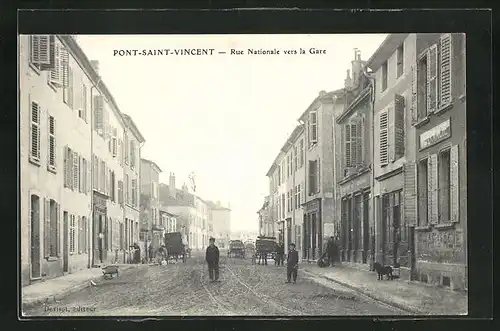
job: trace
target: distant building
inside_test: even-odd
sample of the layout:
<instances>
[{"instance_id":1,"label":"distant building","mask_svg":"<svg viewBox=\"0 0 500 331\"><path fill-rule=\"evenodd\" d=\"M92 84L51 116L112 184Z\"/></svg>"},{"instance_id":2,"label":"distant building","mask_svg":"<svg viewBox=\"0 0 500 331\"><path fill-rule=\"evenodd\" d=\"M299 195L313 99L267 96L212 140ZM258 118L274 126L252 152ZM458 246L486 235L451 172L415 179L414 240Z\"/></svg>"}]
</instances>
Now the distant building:
<instances>
[{"instance_id":1,"label":"distant building","mask_svg":"<svg viewBox=\"0 0 500 331\"><path fill-rule=\"evenodd\" d=\"M177 223L177 219L178 215L173 214L166 211L164 207L160 207L160 223L162 226L165 232L166 233L179 232L178 230Z\"/></svg>"},{"instance_id":2,"label":"distant building","mask_svg":"<svg viewBox=\"0 0 500 331\"><path fill-rule=\"evenodd\" d=\"M228 205L228 207L224 207L219 201L215 203L210 201L207 201L208 210L210 215L211 222L213 225L213 237L215 238L217 246L220 248L226 248L228 247L231 235L231 210Z\"/></svg>"},{"instance_id":3,"label":"distant building","mask_svg":"<svg viewBox=\"0 0 500 331\"><path fill-rule=\"evenodd\" d=\"M271 213L270 198L269 196L266 196L264 200L263 206L261 207L257 213L258 214L259 224L259 235L267 236L271 237L274 236L274 224Z\"/></svg>"},{"instance_id":4,"label":"distant building","mask_svg":"<svg viewBox=\"0 0 500 331\"><path fill-rule=\"evenodd\" d=\"M154 237L158 237L154 242L154 247L159 247L162 238L163 230L160 215L159 184L159 177L161 170L159 166L154 162L146 159L141 159L141 164L140 171L141 177L140 208L141 212L140 217L140 237L141 247L144 247L144 251L147 251L147 247Z\"/></svg>"}]
</instances>

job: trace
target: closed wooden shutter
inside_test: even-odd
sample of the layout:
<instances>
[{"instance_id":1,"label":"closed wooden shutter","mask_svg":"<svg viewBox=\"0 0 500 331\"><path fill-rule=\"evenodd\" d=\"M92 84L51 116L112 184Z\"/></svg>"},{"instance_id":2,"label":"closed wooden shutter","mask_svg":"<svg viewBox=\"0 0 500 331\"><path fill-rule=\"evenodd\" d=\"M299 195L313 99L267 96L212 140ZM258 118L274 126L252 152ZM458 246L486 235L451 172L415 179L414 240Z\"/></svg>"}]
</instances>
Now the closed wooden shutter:
<instances>
[{"instance_id":1,"label":"closed wooden shutter","mask_svg":"<svg viewBox=\"0 0 500 331\"><path fill-rule=\"evenodd\" d=\"M418 120L418 75L417 64L416 64L411 67L412 82L411 95L411 114L412 124L416 123Z\"/></svg>"},{"instance_id":2,"label":"closed wooden shutter","mask_svg":"<svg viewBox=\"0 0 500 331\"><path fill-rule=\"evenodd\" d=\"M30 128L31 126L30 135L30 157L36 161L40 161L40 127L41 109L38 103L30 100Z\"/></svg>"},{"instance_id":3,"label":"closed wooden shutter","mask_svg":"<svg viewBox=\"0 0 500 331\"><path fill-rule=\"evenodd\" d=\"M394 120L394 147L395 159L399 159L399 158L403 157L405 148L404 134L405 134L404 130L404 126L405 98L401 95L397 94L395 95Z\"/></svg>"},{"instance_id":4,"label":"closed wooden shutter","mask_svg":"<svg viewBox=\"0 0 500 331\"><path fill-rule=\"evenodd\" d=\"M313 143L317 142L317 112L315 111L313 111L309 113L309 117L310 133L310 142Z\"/></svg>"},{"instance_id":5,"label":"closed wooden shutter","mask_svg":"<svg viewBox=\"0 0 500 331\"><path fill-rule=\"evenodd\" d=\"M62 77L61 82L62 80L62 86L66 88L70 85L69 78L69 54L68 50L64 47L61 47L60 51L61 61L61 73Z\"/></svg>"},{"instance_id":6,"label":"closed wooden shutter","mask_svg":"<svg viewBox=\"0 0 500 331\"><path fill-rule=\"evenodd\" d=\"M104 133L103 132L104 120L103 116L104 112L104 104L103 97L99 95L95 96L94 97L94 113L95 123L94 123L96 131L100 134Z\"/></svg>"},{"instance_id":7,"label":"closed wooden shutter","mask_svg":"<svg viewBox=\"0 0 500 331\"><path fill-rule=\"evenodd\" d=\"M91 162L88 162L87 160L87 189L86 193L88 194L92 193L92 162L90 159Z\"/></svg>"},{"instance_id":8,"label":"closed wooden shutter","mask_svg":"<svg viewBox=\"0 0 500 331\"><path fill-rule=\"evenodd\" d=\"M451 218L452 222L459 222L460 218L459 212L460 206L460 193L459 162L459 145L455 145L451 147L450 154L450 202Z\"/></svg>"},{"instance_id":9,"label":"closed wooden shutter","mask_svg":"<svg viewBox=\"0 0 500 331\"><path fill-rule=\"evenodd\" d=\"M59 242L60 238L59 232L60 233L61 210L60 203L56 203L55 208L55 223L53 233L54 240L53 241L56 256L60 256L61 255L61 251L60 250L61 246Z\"/></svg>"},{"instance_id":10,"label":"closed wooden shutter","mask_svg":"<svg viewBox=\"0 0 500 331\"><path fill-rule=\"evenodd\" d=\"M56 168L56 121L54 117L49 115L48 122L49 129L48 132L48 166L54 169Z\"/></svg>"},{"instance_id":11,"label":"closed wooden shutter","mask_svg":"<svg viewBox=\"0 0 500 331\"><path fill-rule=\"evenodd\" d=\"M452 99L452 58L452 34L443 34L440 39L440 108L446 107L451 103ZM465 70L465 67L462 69Z\"/></svg>"},{"instance_id":12,"label":"closed wooden shutter","mask_svg":"<svg viewBox=\"0 0 500 331\"><path fill-rule=\"evenodd\" d=\"M438 167L437 154L431 154L428 159L428 219L429 223L434 224L438 222L438 209L439 211L438 204Z\"/></svg>"},{"instance_id":13,"label":"closed wooden shutter","mask_svg":"<svg viewBox=\"0 0 500 331\"><path fill-rule=\"evenodd\" d=\"M389 145L388 136L388 111L382 111L379 116L379 157L380 165L383 166L388 164L389 155L388 154L389 150L388 149Z\"/></svg>"},{"instance_id":14,"label":"closed wooden shutter","mask_svg":"<svg viewBox=\"0 0 500 331\"><path fill-rule=\"evenodd\" d=\"M74 157L73 152L68 146L68 189L69 187L72 191L74 187Z\"/></svg>"},{"instance_id":15,"label":"closed wooden shutter","mask_svg":"<svg viewBox=\"0 0 500 331\"><path fill-rule=\"evenodd\" d=\"M407 162L404 166L404 218L409 225L416 225L418 217L418 208L417 179L417 168L415 162Z\"/></svg>"},{"instance_id":16,"label":"closed wooden shutter","mask_svg":"<svg viewBox=\"0 0 500 331\"><path fill-rule=\"evenodd\" d=\"M63 80L64 64L62 58L62 46L54 41L54 46L51 48L54 50L52 67L50 71L49 79L51 83L57 86L63 86Z\"/></svg>"},{"instance_id":17,"label":"closed wooden shutter","mask_svg":"<svg viewBox=\"0 0 500 331\"><path fill-rule=\"evenodd\" d=\"M88 102L87 91L87 87L86 85L82 83L82 93L81 91L82 97L82 102L83 114L83 118L87 124L88 122Z\"/></svg>"},{"instance_id":18,"label":"closed wooden shutter","mask_svg":"<svg viewBox=\"0 0 500 331\"><path fill-rule=\"evenodd\" d=\"M396 138L395 129L395 107L390 107L387 109L388 119L388 161L393 162L394 162L396 158L395 147L395 136Z\"/></svg>"},{"instance_id":19,"label":"closed wooden shutter","mask_svg":"<svg viewBox=\"0 0 500 331\"><path fill-rule=\"evenodd\" d=\"M79 157L77 152L73 152L73 188L75 191L78 190L79 184L79 174L80 176L79 169Z\"/></svg>"},{"instance_id":20,"label":"closed wooden shutter","mask_svg":"<svg viewBox=\"0 0 500 331\"><path fill-rule=\"evenodd\" d=\"M83 181L83 161L81 156L78 156L78 173L79 171L78 178L78 190L81 194L82 193L84 188Z\"/></svg>"},{"instance_id":21,"label":"closed wooden shutter","mask_svg":"<svg viewBox=\"0 0 500 331\"><path fill-rule=\"evenodd\" d=\"M351 161L351 133L350 124L345 124L341 127L343 128L344 146L344 150L345 156L344 161L345 167L351 167L352 162Z\"/></svg>"},{"instance_id":22,"label":"closed wooden shutter","mask_svg":"<svg viewBox=\"0 0 500 331\"><path fill-rule=\"evenodd\" d=\"M135 140L131 140L130 143L130 165L132 168L135 167L136 156L135 153L136 152L135 147ZM283 180L285 177L285 171L283 171L282 176L283 174Z\"/></svg>"},{"instance_id":23,"label":"closed wooden shutter","mask_svg":"<svg viewBox=\"0 0 500 331\"><path fill-rule=\"evenodd\" d=\"M30 45L31 55L31 63L39 65L41 64L50 65L51 54L50 53L51 49L50 48L50 35L33 35L30 37L31 41Z\"/></svg>"},{"instance_id":24,"label":"closed wooden shutter","mask_svg":"<svg viewBox=\"0 0 500 331\"><path fill-rule=\"evenodd\" d=\"M316 161L317 176L316 177L317 181L316 182L316 191L318 194L321 190L321 173L320 160L319 157Z\"/></svg>"},{"instance_id":25,"label":"closed wooden shutter","mask_svg":"<svg viewBox=\"0 0 500 331\"><path fill-rule=\"evenodd\" d=\"M68 96L68 104L72 110L73 108L74 110L74 86L73 71L71 67L68 67L68 86L67 90Z\"/></svg>"},{"instance_id":26,"label":"closed wooden shutter","mask_svg":"<svg viewBox=\"0 0 500 331\"><path fill-rule=\"evenodd\" d=\"M364 128L365 130L364 123L365 119L363 115L357 120L356 125L357 138L356 147L356 166L360 166L364 165L364 147L365 143L364 138Z\"/></svg>"},{"instance_id":27,"label":"closed wooden shutter","mask_svg":"<svg viewBox=\"0 0 500 331\"><path fill-rule=\"evenodd\" d=\"M427 54L427 112L432 113L436 110L437 106L437 92L438 94L437 87L438 87L437 82L438 58L437 49L437 45L435 44L428 49Z\"/></svg>"},{"instance_id":28,"label":"closed wooden shutter","mask_svg":"<svg viewBox=\"0 0 500 331\"><path fill-rule=\"evenodd\" d=\"M46 197L44 199L44 213L43 232L44 244L44 256L49 258L50 254L50 199Z\"/></svg>"},{"instance_id":29,"label":"closed wooden shutter","mask_svg":"<svg viewBox=\"0 0 500 331\"><path fill-rule=\"evenodd\" d=\"M351 160L350 165L351 167L355 167L357 164L357 153L358 135L357 126L355 121L354 121L349 124L350 130L350 156Z\"/></svg>"},{"instance_id":30,"label":"closed wooden shutter","mask_svg":"<svg viewBox=\"0 0 500 331\"><path fill-rule=\"evenodd\" d=\"M73 73L73 76L72 85L74 88L74 109L78 111L78 116L83 119L83 91L82 87L81 78L78 73Z\"/></svg>"}]
</instances>

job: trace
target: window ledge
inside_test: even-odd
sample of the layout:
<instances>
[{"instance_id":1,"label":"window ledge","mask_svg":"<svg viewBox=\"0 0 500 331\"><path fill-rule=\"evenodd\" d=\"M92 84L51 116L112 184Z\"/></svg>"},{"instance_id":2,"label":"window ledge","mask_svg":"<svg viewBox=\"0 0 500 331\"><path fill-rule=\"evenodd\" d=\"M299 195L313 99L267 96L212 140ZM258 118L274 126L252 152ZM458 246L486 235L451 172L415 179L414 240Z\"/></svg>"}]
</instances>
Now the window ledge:
<instances>
[{"instance_id":1,"label":"window ledge","mask_svg":"<svg viewBox=\"0 0 500 331\"><path fill-rule=\"evenodd\" d=\"M41 163L39 159L37 159L30 155L29 158L29 162L32 163L32 164L40 167L41 165Z\"/></svg>"},{"instance_id":2,"label":"window ledge","mask_svg":"<svg viewBox=\"0 0 500 331\"><path fill-rule=\"evenodd\" d=\"M426 231L430 231L431 230L431 226L429 225L422 225L424 226L419 226L415 227L415 230L418 231L422 232Z\"/></svg>"},{"instance_id":3,"label":"window ledge","mask_svg":"<svg viewBox=\"0 0 500 331\"><path fill-rule=\"evenodd\" d=\"M441 114L445 112L453 107L453 104L451 103L446 105L442 107L441 107L433 113L436 115L437 115Z\"/></svg>"},{"instance_id":4,"label":"window ledge","mask_svg":"<svg viewBox=\"0 0 500 331\"><path fill-rule=\"evenodd\" d=\"M434 227L439 230L447 230L453 228L454 228L454 223L453 223L449 221L448 222L440 223L441 224L436 224Z\"/></svg>"},{"instance_id":5,"label":"window ledge","mask_svg":"<svg viewBox=\"0 0 500 331\"><path fill-rule=\"evenodd\" d=\"M37 75L41 75L41 73L40 69L36 67L33 63L31 63L30 61L29 66Z\"/></svg>"},{"instance_id":6,"label":"window ledge","mask_svg":"<svg viewBox=\"0 0 500 331\"><path fill-rule=\"evenodd\" d=\"M419 128L426 124L430 122L429 116L426 116L415 123L412 125L416 128Z\"/></svg>"},{"instance_id":7,"label":"window ledge","mask_svg":"<svg viewBox=\"0 0 500 331\"><path fill-rule=\"evenodd\" d=\"M57 174L57 171L55 167L48 165L47 166L47 170L52 173L55 174Z\"/></svg>"},{"instance_id":8,"label":"window ledge","mask_svg":"<svg viewBox=\"0 0 500 331\"><path fill-rule=\"evenodd\" d=\"M59 259L58 257L50 256L45 258L48 262L52 262L60 260Z\"/></svg>"}]
</instances>

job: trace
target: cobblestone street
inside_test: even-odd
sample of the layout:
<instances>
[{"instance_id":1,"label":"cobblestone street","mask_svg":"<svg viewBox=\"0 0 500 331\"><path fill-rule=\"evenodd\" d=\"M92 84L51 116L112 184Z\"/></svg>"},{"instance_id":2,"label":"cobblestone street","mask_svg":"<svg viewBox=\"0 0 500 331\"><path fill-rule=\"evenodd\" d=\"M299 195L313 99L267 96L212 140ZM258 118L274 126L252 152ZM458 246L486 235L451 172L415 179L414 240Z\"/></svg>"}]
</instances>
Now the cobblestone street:
<instances>
[{"instance_id":1,"label":"cobblestone street","mask_svg":"<svg viewBox=\"0 0 500 331\"><path fill-rule=\"evenodd\" d=\"M59 301L45 304L23 310L25 316L99 316L182 315L186 316L203 315L207 316L220 315L262 315L273 316L286 315L290 316L301 315L396 315L402 312L367 298L360 297L355 292L329 281L299 272L298 284L286 284L286 267L252 265L249 259L221 258L219 283L209 283L207 269L202 257L198 255L189 260L185 264L179 263L166 266L156 266L146 265L124 271L117 279L96 281L97 286L92 286L66 296Z\"/></svg>"}]
</instances>

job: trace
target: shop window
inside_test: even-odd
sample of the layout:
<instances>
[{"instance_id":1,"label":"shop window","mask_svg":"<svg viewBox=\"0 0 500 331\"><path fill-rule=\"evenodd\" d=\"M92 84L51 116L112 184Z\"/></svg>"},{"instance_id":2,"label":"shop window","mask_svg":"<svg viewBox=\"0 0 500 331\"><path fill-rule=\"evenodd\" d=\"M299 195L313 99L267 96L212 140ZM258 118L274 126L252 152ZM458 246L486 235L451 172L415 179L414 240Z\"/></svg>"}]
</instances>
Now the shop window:
<instances>
[{"instance_id":1,"label":"shop window","mask_svg":"<svg viewBox=\"0 0 500 331\"><path fill-rule=\"evenodd\" d=\"M443 276L442 279L442 285L448 287L450 287L451 282L450 277L446 276Z\"/></svg>"},{"instance_id":2,"label":"shop window","mask_svg":"<svg viewBox=\"0 0 500 331\"><path fill-rule=\"evenodd\" d=\"M418 225L423 226L427 224L428 212L428 163L427 159L424 159L419 162L418 167Z\"/></svg>"}]
</instances>

